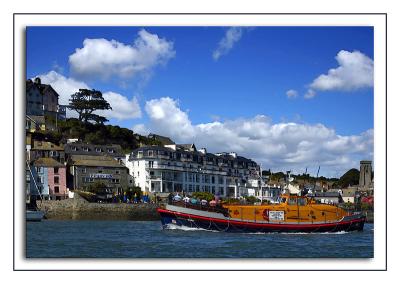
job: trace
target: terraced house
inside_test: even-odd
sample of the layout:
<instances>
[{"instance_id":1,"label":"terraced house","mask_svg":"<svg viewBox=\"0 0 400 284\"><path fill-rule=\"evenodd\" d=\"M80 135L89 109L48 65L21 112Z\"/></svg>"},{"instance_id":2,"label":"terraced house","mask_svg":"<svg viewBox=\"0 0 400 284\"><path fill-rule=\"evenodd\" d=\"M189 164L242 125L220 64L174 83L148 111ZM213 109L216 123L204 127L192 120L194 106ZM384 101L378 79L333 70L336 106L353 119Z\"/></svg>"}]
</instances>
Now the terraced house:
<instances>
[{"instance_id":1,"label":"terraced house","mask_svg":"<svg viewBox=\"0 0 400 284\"><path fill-rule=\"evenodd\" d=\"M43 130L55 130L57 127L57 122L66 119L66 106L60 105L58 103L59 94L53 89L51 85L46 84L42 84L40 78L35 78L33 82L30 78L26 82L26 130L33 132L40 129Z\"/></svg>"},{"instance_id":2,"label":"terraced house","mask_svg":"<svg viewBox=\"0 0 400 284\"><path fill-rule=\"evenodd\" d=\"M204 148L197 150L195 144L173 144L162 146L149 146L141 147L132 152L127 159L127 167L129 168L130 174L134 176L135 184L140 187L143 192L196 192L200 191L227 196L235 197L248 195L249 189L256 189L260 187L260 167L252 160L239 156L235 153L223 153L211 154Z\"/></svg>"},{"instance_id":3,"label":"terraced house","mask_svg":"<svg viewBox=\"0 0 400 284\"><path fill-rule=\"evenodd\" d=\"M71 143L67 143L64 147L69 166L68 177L68 186L73 189L87 190L97 181L105 184L109 193L121 194L129 188L134 186L133 180L124 164L125 158L120 145L97 145L80 142L75 142Z\"/></svg>"},{"instance_id":4,"label":"terraced house","mask_svg":"<svg viewBox=\"0 0 400 284\"><path fill-rule=\"evenodd\" d=\"M68 190L66 186L66 167L52 158L39 158L33 162L33 167L30 167L30 188L29 195L37 199L43 198L44 199L59 200L63 199L68 198Z\"/></svg>"},{"instance_id":5,"label":"terraced house","mask_svg":"<svg viewBox=\"0 0 400 284\"><path fill-rule=\"evenodd\" d=\"M73 189L86 190L97 181L105 184L108 192L110 193L121 194L129 188L133 186L133 179L129 176L128 169L122 164L113 158L109 156L78 155L77 155L71 155L68 159L69 168L68 177L69 187Z\"/></svg>"}]
</instances>

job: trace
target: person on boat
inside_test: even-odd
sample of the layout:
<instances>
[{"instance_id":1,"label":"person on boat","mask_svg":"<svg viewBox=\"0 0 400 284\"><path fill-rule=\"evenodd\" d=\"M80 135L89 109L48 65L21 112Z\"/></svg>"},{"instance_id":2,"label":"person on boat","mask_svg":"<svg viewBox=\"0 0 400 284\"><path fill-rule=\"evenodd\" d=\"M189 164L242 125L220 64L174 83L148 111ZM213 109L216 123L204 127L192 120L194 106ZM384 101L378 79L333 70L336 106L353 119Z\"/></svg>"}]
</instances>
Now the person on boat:
<instances>
[{"instance_id":1,"label":"person on boat","mask_svg":"<svg viewBox=\"0 0 400 284\"><path fill-rule=\"evenodd\" d=\"M172 203L173 199L173 194L171 193L173 192L169 193L168 198L169 203Z\"/></svg>"},{"instance_id":2,"label":"person on boat","mask_svg":"<svg viewBox=\"0 0 400 284\"><path fill-rule=\"evenodd\" d=\"M211 200L209 203L209 204L211 207L215 207L217 203L215 200Z\"/></svg>"},{"instance_id":3,"label":"person on boat","mask_svg":"<svg viewBox=\"0 0 400 284\"><path fill-rule=\"evenodd\" d=\"M178 193L174 196L173 200L176 202L181 201L182 200L181 195L180 197Z\"/></svg>"},{"instance_id":4,"label":"person on boat","mask_svg":"<svg viewBox=\"0 0 400 284\"><path fill-rule=\"evenodd\" d=\"M208 200L203 199L202 201L201 199L201 204L202 206L206 206L208 202L206 201Z\"/></svg>"},{"instance_id":5,"label":"person on boat","mask_svg":"<svg viewBox=\"0 0 400 284\"><path fill-rule=\"evenodd\" d=\"M183 199L183 200L185 203L189 203L190 199L188 196L185 196Z\"/></svg>"}]
</instances>

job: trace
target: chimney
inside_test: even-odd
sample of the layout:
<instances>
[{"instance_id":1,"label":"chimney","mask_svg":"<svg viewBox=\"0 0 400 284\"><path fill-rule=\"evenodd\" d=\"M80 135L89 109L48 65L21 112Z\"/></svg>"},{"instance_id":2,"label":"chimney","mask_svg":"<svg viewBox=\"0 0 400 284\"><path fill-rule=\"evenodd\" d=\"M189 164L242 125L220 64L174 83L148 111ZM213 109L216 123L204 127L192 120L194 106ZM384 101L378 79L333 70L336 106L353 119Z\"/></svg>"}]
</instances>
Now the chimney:
<instances>
[{"instance_id":1,"label":"chimney","mask_svg":"<svg viewBox=\"0 0 400 284\"><path fill-rule=\"evenodd\" d=\"M34 80L34 82L35 84L40 85L41 83L41 79L38 77L37 76Z\"/></svg>"}]
</instances>

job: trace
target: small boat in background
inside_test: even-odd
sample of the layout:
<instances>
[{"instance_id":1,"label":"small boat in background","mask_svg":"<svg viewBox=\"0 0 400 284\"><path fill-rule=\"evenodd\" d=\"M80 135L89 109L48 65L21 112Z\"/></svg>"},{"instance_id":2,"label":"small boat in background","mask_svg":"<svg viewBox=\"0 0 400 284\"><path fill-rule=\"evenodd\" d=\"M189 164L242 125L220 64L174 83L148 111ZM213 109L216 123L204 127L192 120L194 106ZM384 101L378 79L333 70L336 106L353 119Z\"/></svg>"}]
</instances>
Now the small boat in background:
<instances>
[{"instance_id":1,"label":"small boat in background","mask_svg":"<svg viewBox=\"0 0 400 284\"><path fill-rule=\"evenodd\" d=\"M26 213L26 221L32 222L32 221L36 222L41 221L44 217L45 213L43 211L37 210L28 210L27 208Z\"/></svg>"},{"instance_id":2,"label":"small boat in background","mask_svg":"<svg viewBox=\"0 0 400 284\"><path fill-rule=\"evenodd\" d=\"M284 233L282 232L291 233L304 232L308 233L319 232L362 231L366 219L365 215L358 213L350 213L335 205L322 204L318 203L313 199L306 196L288 195L281 196L279 204L251 205L240 205L242 204L213 206L180 202L171 202L163 207L159 207L157 210L161 217L162 226L166 227L170 224L215 231L256 233L260 232L265 233L271 232Z\"/></svg>"}]
</instances>

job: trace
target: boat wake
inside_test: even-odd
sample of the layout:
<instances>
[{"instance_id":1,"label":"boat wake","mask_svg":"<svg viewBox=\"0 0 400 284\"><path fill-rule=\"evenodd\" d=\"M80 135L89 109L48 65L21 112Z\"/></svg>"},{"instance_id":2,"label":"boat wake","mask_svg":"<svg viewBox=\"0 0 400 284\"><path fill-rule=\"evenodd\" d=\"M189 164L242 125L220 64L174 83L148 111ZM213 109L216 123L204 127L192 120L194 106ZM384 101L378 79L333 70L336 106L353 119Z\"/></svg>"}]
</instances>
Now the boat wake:
<instances>
[{"instance_id":1,"label":"boat wake","mask_svg":"<svg viewBox=\"0 0 400 284\"><path fill-rule=\"evenodd\" d=\"M238 232L239 234L252 235L272 235L276 234L283 235L340 235L350 233L345 231L344 231L341 231L337 232L252 232ZM168 224L163 227L163 228L169 230L193 231L197 231L216 232L221 233L221 231L216 230L212 230L201 228L190 227L177 225L175 224Z\"/></svg>"},{"instance_id":2,"label":"boat wake","mask_svg":"<svg viewBox=\"0 0 400 284\"><path fill-rule=\"evenodd\" d=\"M218 232L220 231L213 230L209 230L201 228L197 228L184 226L180 226L175 224L168 224L164 226L164 229L173 230L191 231L201 231L214 232Z\"/></svg>"}]
</instances>

